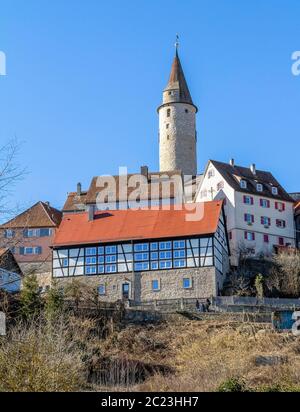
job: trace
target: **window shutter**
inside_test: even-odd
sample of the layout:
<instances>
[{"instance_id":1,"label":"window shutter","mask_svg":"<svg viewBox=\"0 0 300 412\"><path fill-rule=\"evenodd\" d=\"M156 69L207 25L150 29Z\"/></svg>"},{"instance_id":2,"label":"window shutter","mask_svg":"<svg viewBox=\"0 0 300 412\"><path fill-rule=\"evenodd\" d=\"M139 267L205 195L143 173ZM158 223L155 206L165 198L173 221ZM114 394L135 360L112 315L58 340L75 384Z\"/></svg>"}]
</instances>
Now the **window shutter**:
<instances>
[{"instance_id":1,"label":"window shutter","mask_svg":"<svg viewBox=\"0 0 300 412\"><path fill-rule=\"evenodd\" d=\"M282 210L285 211L285 203L282 203Z\"/></svg>"},{"instance_id":2,"label":"window shutter","mask_svg":"<svg viewBox=\"0 0 300 412\"><path fill-rule=\"evenodd\" d=\"M24 247L20 247L19 250L20 255L24 255Z\"/></svg>"},{"instance_id":3,"label":"window shutter","mask_svg":"<svg viewBox=\"0 0 300 412\"><path fill-rule=\"evenodd\" d=\"M244 204L246 204L246 196L244 194L243 199Z\"/></svg>"},{"instance_id":4,"label":"window shutter","mask_svg":"<svg viewBox=\"0 0 300 412\"><path fill-rule=\"evenodd\" d=\"M28 237L28 230L26 229L23 230L23 235L24 237Z\"/></svg>"},{"instance_id":5,"label":"window shutter","mask_svg":"<svg viewBox=\"0 0 300 412\"><path fill-rule=\"evenodd\" d=\"M247 214L244 214L244 221L247 222Z\"/></svg>"},{"instance_id":6,"label":"window shutter","mask_svg":"<svg viewBox=\"0 0 300 412\"><path fill-rule=\"evenodd\" d=\"M261 198L260 200L260 206L264 205L263 204L263 200Z\"/></svg>"},{"instance_id":7,"label":"window shutter","mask_svg":"<svg viewBox=\"0 0 300 412\"><path fill-rule=\"evenodd\" d=\"M286 228L286 221L284 219L283 223L283 227Z\"/></svg>"},{"instance_id":8,"label":"window shutter","mask_svg":"<svg viewBox=\"0 0 300 412\"><path fill-rule=\"evenodd\" d=\"M247 232L244 232L244 237L246 241L247 239Z\"/></svg>"},{"instance_id":9,"label":"window shutter","mask_svg":"<svg viewBox=\"0 0 300 412\"><path fill-rule=\"evenodd\" d=\"M268 225L271 226L271 218L268 218Z\"/></svg>"},{"instance_id":10,"label":"window shutter","mask_svg":"<svg viewBox=\"0 0 300 412\"><path fill-rule=\"evenodd\" d=\"M261 223L263 226L264 222L264 217L261 217Z\"/></svg>"},{"instance_id":11,"label":"window shutter","mask_svg":"<svg viewBox=\"0 0 300 412\"><path fill-rule=\"evenodd\" d=\"M255 204L254 203L254 199L255 198L251 197L251 205Z\"/></svg>"},{"instance_id":12,"label":"window shutter","mask_svg":"<svg viewBox=\"0 0 300 412\"><path fill-rule=\"evenodd\" d=\"M252 233L252 239L255 240L255 233Z\"/></svg>"},{"instance_id":13,"label":"window shutter","mask_svg":"<svg viewBox=\"0 0 300 412\"><path fill-rule=\"evenodd\" d=\"M252 222L253 224L254 222L254 215L251 216Z\"/></svg>"},{"instance_id":14,"label":"window shutter","mask_svg":"<svg viewBox=\"0 0 300 412\"><path fill-rule=\"evenodd\" d=\"M270 208L270 201L268 199L267 204L268 208Z\"/></svg>"},{"instance_id":15,"label":"window shutter","mask_svg":"<svg viewBox=\"0 0 300 412\"><path fill-rule=\"evenodd\" d=\"M277 201L276 203L275 201L275 209L279 210L278 209L278 205L279 206Z\"/></svg>"}]
</instances>

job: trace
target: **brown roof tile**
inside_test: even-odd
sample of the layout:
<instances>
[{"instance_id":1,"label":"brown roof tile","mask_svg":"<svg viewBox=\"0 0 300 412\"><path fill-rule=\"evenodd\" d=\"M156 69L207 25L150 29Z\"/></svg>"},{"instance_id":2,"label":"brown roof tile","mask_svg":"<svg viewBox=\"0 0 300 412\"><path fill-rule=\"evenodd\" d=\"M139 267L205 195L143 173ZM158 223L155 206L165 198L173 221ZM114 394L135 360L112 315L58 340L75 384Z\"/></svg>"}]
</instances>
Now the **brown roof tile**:
<instances>
[{"instance_id":1,"label":"brown roof tile","mask_svg":"<svg viewBox=\"0 0 300 412\"><path fill-rule=\"evenodd\" d=\"M168 84L165 89L165 91L172 90L179 90L179 101L183 103L187 103L193 105L193 103L189 89L187 84L179 57L177 51L173 62L170 76Z\"/></svg>"},{"instance_id":2,"label":"brown roof tile","mask_svg":"<svg viewBox=\"0 0 300 412\"><path fill-rule=\"evenodd\" d=\"M9 221L5 223L0 226L2 228L27 228L50 227L56 227L61 223L62 213L58 210L52 207L48 204L40 201L25 211Z\"/></svg>"},{"instance_id":3,"label":"brown roof tile","mask_svg":"<svg viewBox=\"0 0 300 412\"><path fill-rule=\"evenodd\" d=\"M230 186L234 188L237 191L245 193L249 193L262 196L279 200L283 200L287 201L292 202L294 201L274 177L271 173L266 171L256 170L256 174L254 175L249 168L238 166L233 166L229 164L213 160L209 161L214 165ZM247 181L247 189L241 188L239 183L241 179ZM263 186L263 191L259 193L256 189L256 183L261 183ZM272 187L278 187L278 195L274 195L272 192Z\"/></svg>"},{"instance_id":4,"label":"brown roof tile","mask_svg":"<svg viewBox=\"0 0 300 412\"><path fill-rule=\"evenodd\" d=\"M63 207L63 212L77 212L85 210L87 192L83 192L79 195L75 192L69 192L66 201Z\"/></svg>"},{"instance_id":5,"label":"brown roof tile","mask_svg":"<svg viewBox=\"0 0 300 412\"><path fill-rule=\"evenodd\" d=\"M173 198L177 197L174 183L170 185L170 193L163 193L163 184L172 181L172 178L180 180L182 185L182 176L181 171L173 171L171 172L161 172L149 173L149 178L146 185L142 185L141 188L140 200L156 199ZM115 183L116 193L115 200L118 201L127 200L130 195L135 191L138 186L135 181L132 181L133 176L141 176L139 175L129 174L127 177L127 186L128 184L127 192L123 194L120 190L122 180L125 176L113 176ZM106 190L107 177L103 176L93 178L86 197L86 204L92 204L96 203L97 197L103 190ZM156 194L151 196L151 193L158 193L158 197Z\"/></svg>"}]
</instances>

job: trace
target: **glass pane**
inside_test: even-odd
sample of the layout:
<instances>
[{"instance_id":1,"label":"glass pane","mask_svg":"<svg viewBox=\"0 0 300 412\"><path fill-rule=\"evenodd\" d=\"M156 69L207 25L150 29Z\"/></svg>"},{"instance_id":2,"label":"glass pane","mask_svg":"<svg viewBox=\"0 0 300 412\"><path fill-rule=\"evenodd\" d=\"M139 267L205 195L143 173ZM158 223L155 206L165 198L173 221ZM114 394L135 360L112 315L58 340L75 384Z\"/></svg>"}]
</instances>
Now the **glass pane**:
<instances>
[{"instance_id":1,"label":"glass pane","mask_svg":"<svg viewBox=\"0 0 300 412\"><path fill-rule=\"evenodd\" d=\"M86 256L91 256L96 255L97 251L96 247L91 247L93 248L86 248L85 252L86 254Z\"/></svg>"},{"instance_id":2,"label":"glass pane","mask_svg":"<svg viewBox=\"0 0 300 412\"><path fill-rule=\"evenodd\" d=\"M127 268L126 264L118 264L118 272L127 272Z\"/></svg>"},{"instance_id":3,"label":"glass pane","mask_svg":"<svg viewBox=\"0 0 300 412\"><path fill-rule=\"evenodd\" d=\"M156 242L152 243L151 244L151 250L158 250L158 243Z\"/></svg>"},{"instance_id":4,"label":"glass pane","mask_svg":"<svg viewBox=\"0 0 300 412\"><path fill-rule=\"evenodd\" d=\"M70 257L74 257L76 258L79 254L79 250L81 249L76 248L78 249L70 249L69 251L69 255Z\"/></svg>"}]
</instances>

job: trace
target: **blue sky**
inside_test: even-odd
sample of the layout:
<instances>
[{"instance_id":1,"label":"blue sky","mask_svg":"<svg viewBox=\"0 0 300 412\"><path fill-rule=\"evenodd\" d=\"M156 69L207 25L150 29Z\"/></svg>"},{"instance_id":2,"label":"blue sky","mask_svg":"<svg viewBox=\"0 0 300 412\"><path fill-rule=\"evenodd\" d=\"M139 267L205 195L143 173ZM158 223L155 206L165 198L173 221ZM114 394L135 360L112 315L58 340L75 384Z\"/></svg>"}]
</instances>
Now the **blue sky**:
<instances>
[{"instance_id":1,"label":"blue sky","mask_svg":"<svg viewBox=\"0 0 300 412\"><path fill-rule=\"evenodd\" d=\"M75 190L78 180L87 188L93 175L116 174L119 166L127 166L130 172L138 171L140 166L146 164L153 170L158 170L158 119L156 110L161 101L163 89L166 85L174 53L175 33L180 35L180 56L193 99L199 108L197 119L198 141L198 168L201 172L209 158L227 162L232 156L238 164L247 166L254 161L259 169L271 170L288 191L300 191L299 133L300 77L291 75L292 52L300 49L300 0L150 0L84 0L1 0L0 27L0 49L7 55L7 76L0 76L0 143L17 136L22 142L19 160L30 171L16 189L11 200L26 207L39 200L49 201L58 208L63 205L67 192Z\"/></svg>"}]
</instances>

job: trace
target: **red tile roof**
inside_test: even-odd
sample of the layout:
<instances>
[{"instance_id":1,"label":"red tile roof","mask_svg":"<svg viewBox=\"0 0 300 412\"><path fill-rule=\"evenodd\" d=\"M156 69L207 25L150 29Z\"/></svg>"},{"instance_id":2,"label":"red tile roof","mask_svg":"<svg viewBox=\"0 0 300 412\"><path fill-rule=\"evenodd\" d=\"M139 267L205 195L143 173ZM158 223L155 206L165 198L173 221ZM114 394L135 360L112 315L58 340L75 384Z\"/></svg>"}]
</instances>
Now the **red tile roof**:
<instances>
[{"instance_id":1,"label":"red tile roof","mask_svg":"<svg viewBox=\"0 0 300 412\"><path fill-rule=\"evenodd\" d=\"M27 228L50 227L55 227L59 225L62 217L62 213L58 210L52 207L47 203L39 201L31 207L22 213L18 215L14 218L0 226L2 229L9 228Z\"/></svg>"},{"instance_id":2,"label":"red tile roof","mask_svg":"<svg viewBox=\"0 0 300 412\"><path fill-rule=\"evenodd\" d=\"M186 236L214 234L217 229L219 219L222 208L222 201L214 201L210 202L185 205L189 207L197 205L203 216L200 220L192 221L188 221L186 217L188 216L192 217L195 211L191 212L187 210L175 210L174 207L170 210L148 210L144 209L138 210L120 210L114 211L96 212L93 222L88 220L88 213L77 213L64 216L61 224L57 232L53 243L54 247L69 245L85 244L89 244L101 242L113 242L131 240L154 239Z\"/></svg>"}]
</instances>

